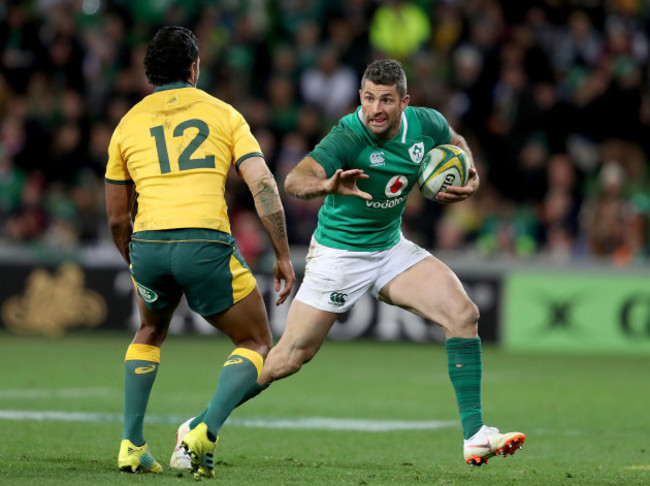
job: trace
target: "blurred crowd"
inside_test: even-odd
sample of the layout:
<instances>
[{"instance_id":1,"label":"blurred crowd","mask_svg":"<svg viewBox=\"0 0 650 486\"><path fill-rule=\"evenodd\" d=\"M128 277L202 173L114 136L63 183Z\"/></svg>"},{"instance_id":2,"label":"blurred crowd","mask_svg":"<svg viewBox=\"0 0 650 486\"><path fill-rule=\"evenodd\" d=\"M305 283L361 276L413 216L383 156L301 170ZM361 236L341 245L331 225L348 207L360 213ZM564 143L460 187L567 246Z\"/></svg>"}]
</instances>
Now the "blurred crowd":
<instances>
[{"instance_id":1,"label":"blurred crowd","mask_svg":"<svg viewBox=\"0 0 650 486\"><path fill-rule=\"evenodd\" d=\"M142 63L146 44L158 27L173 24L190 27L200 40L201 75L198 87L235 106L247 119L280 186L286 174L342 116L357 108L360 76L370 61L386 56L401 60L408 74L411 104L437 108L470 143L482 182L478 194L461 204L443 206L424 199L414 190L404 215L403 230L408 237L434 251L463 251L487 258L540 259L561 263L597 258L623 265L649 261L650 175L650 4L644 0L382 0L41 0L25 1L7 0L0 5L0 244L60 250L108 244L103 198L103 177L111 131L130 107L153 90L146 80ZM234 235L251 266L256 268L270 249L246 188L233 171L229 181L228 203ZM322 200L305 201L284 196L291 244L308 245Z\"/></svg>"}]
</instances>

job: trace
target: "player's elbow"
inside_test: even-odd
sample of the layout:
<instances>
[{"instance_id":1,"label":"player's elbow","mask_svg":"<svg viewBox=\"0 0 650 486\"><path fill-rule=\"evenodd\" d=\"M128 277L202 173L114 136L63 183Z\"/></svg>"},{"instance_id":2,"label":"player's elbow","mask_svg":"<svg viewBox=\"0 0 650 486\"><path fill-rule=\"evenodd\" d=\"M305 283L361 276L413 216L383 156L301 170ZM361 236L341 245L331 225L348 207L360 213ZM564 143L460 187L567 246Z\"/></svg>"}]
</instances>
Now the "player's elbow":
<instances>
[{"instance_id":1,"label":"player's elbow","mask_svg":"<svg viewBox=\"0 0 650 486\"><path fill-rule=\"evenodd\" d=\"M124 228L131 226L131 219L130 214L110 214L109 212L108 219L108 226L112 233L118 232Z\"/></svg>"},{"instance_id":2,"label":"player's elbow","mask_svg":"<svg viewBox=\"0 0 650 486\"><path fill-rule=\"evenodd\" d=\"M290 172L285 179L284 184L284 189L286 193L294 196L298 197L298 190L299 184L296 176L294 172Z\"/></svg>"}]
</instances>

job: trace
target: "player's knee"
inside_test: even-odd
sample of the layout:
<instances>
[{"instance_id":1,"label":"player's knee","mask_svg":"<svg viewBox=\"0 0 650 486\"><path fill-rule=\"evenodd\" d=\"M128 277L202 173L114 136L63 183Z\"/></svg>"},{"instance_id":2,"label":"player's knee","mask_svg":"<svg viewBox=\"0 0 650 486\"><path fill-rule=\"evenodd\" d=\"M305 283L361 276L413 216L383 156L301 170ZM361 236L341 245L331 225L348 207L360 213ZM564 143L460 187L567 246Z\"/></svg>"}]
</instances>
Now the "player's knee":
<instances>
[{"instance_id":1,"label":"player's knee","mask_svg":"<svg viewBox=\"0 0 650 486\"><path fill-rule=\"evenodd\" d=\"M478 334L478 323L480 316L479 308L469 299L464 299L463 301L458 303L458 305L454 310L452 319L448 329L453 336L464 337L472 337Z\"/></svg>"},{"instance_id":2,"label":"player's knee","mask_svg":"<svg viewBox=\"0 0 650 486\"><path fill-rule=\"evenodd\" d=\"M467 299L463 305L461 310L459 314L459 325L462 330L472 334L477 332L478 328L478 324L480 316L480 312L476 304L469 299Z\"/></svg>"},{"instance_id":3,"label":"player's knee","mask_svg":"<svg viewBox=\"0 0 650 486\"><path fill-rule=\"evenodd\" d=\"M269 353L272 346L272 338L270 332L269 332L267 337L265 334L259 335L254 335L249 337L245 339L233 339L234 344L239 348L246 348L251 350L257 353L262 356L262 358L266 359Z\"/></svg>"},{"instance_id":4,"label":"player's knee","mask_svg":"<svg viewBox=\"0 0 650 486\"><path fill-rule=\"evenodd\" d=\"M259 353L265 358L269 353L272 347L273 343L273 339L271 334L269 331L268 335L265 335L258 340Z\"/></svg>"},{"instance_id":5,"label":"player's knee","mask_svg":"<svg viewBox=\"0 0 650 486\"><path fill-rule=\"evenodd\" d=\"M278 380L296 373L301 369L302 365L311 359L311 356L303 350L286 347L279 345L271 349L265 364L265 370L272 378L272 380Z\"/></svg>"},{"instance_id":6,"label":"player's knee","mask_svg":"<svg viewBox=\"0 0 650 486\"><path fill-rule=\"evenodd\" d=\"M271 343L261 342L260 344L259 342L257 347L256 352L261 355L264 360L268 355L271 348Z\"/></svg>"},{"instance_id":7,"label":"player's knee","mask_svg":"<svg viewBox=\"0 0 650 486\"><path fill-rule=\"evenodd\" d=\"M167 327L157 327L147 322L141 321L140 326L135 335L135 342L160 347L166 338L167 332Z\"/></svg>"}]
</instances>

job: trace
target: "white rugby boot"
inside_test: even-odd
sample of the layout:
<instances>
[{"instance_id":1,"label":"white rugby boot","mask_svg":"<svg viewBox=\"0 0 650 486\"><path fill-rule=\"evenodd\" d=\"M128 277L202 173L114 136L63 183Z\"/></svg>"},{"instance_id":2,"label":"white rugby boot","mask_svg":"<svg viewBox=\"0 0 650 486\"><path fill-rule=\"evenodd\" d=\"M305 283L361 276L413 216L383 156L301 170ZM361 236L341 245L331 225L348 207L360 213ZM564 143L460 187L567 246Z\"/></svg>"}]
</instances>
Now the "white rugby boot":
<instances>
[{"instance_id":1,"label":"white rugby boot","mask_svg":"<svg viewBox=\"0 0 650 486\"><path fill-rule=\"evenodd\" d=\"M525 439L525 434L518 432L500 433L497 428L484 425L470 439L464 440L464 456L466 463L471 465L480 466L487 463L489 458L499 455L504 457L515 453L517 449L521 449Z\"/></svg>"},{"instance_id":2,"label":"white rugby boot","mask_svg":"<svg viewBox=\"0 0 650 486\"><path fill-rule=\"evenodd\" d=\"M170 459L170 466L175 469L182 469L191 470L191 459L190 457L182 446L182 441L190 430L190 424L195 417L192 417L178 427L175 438L175 446Z\"/></svg>"}]
</instances>

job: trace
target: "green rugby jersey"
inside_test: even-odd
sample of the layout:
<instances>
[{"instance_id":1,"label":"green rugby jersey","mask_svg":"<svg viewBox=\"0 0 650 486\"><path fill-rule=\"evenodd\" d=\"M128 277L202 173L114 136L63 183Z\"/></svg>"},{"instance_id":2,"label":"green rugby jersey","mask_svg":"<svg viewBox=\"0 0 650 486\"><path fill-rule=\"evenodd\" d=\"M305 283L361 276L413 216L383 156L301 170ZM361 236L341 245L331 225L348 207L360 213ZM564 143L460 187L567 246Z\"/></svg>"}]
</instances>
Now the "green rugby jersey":
<instances>
[{"instance_id":1,"label":"green rugby jersey","mask_svg":"<svg viewBox=\"0 0 650 486\"><path fill-rule=\"evenodd\" d=\"M318 224L313 237L321 244L333 248L360 251L376 251L390 248L399 241L401 220L408 195L417 182L418 167L425 153L438 145L450 143L451 135L448 123L440 113L430 108L408 106L402 114L399 134L389 140L383 140L374 136L364 125L360 106L355 113L343 117L337 124L308 155L322 165L328 177L332 176L337 169L362 169L370 178L356 181L359 189L372 195L374 200L368 201L356 196L327 195L318 216Z\"/></svg>"}]
</instances>

